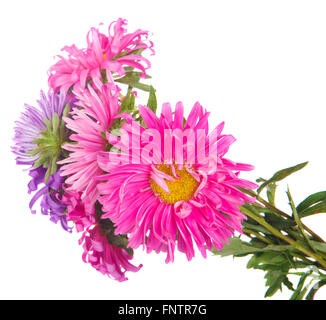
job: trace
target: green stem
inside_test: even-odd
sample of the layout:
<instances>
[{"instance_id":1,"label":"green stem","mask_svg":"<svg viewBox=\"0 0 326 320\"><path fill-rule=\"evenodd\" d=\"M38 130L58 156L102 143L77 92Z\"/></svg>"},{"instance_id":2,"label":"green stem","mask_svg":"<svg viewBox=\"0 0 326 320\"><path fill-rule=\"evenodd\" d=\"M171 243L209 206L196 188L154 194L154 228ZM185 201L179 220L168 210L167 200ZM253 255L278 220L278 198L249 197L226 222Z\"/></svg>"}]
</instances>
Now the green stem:
<instances>
[{"instance_id":1,"label":"green stem","mask_svg":"<svg viewBox=\"0 0 326 320\"><path fill-rule=\"evenodd\" d=\"M303 261L308 264L311 264L309 265L316 263L308 259L303 255L299 254L301 253L292 252L291 254L292 256L302 260Z\"/></svg>"},{"instance_id":2,"label":"green stem","mask_svg":"<svg viewBox=\"0 0 326 320\"><path fill-rule=\"evenodd\" d=\"M259 233L254 231L247 228L243 228L243 231L248 234L251 234L255 236L264 242L268 244L273 244L273 242L268 239L267 239L261 235Z\"/></svg>"},{"instance_id":3,"label":"green stem","mask_svg":"<svg viewBox=\"0 0 326 320\"><path fill-rule=\"evenodd\" d=\"M290 244L296 249L300 251L306 255L309 256L314 259L326 270L326 261L325 261L319 256L303 246L292 239L284 235L278 230L276 229L265 221L262 217L258 216L254 213L247 209L243 207L241 209L242 212L257 222L271 232L276 236Z\"/></svg>"},{"instance_id":4,"label":"green stem","mask_svg":"<svg viewBox=\"0 0 326 320\"><path fill-rule=\"evenodd\" d=\"M263 204L268 208L284 217L288 219L292 219L293 218L286 213L280 210L262 198L257 194L254 191L242 188L239 188L240 190L246 194L256 198L259 202ZM326 243L320 236L315 233L308 227L302 223L303 228L308 232L309 232L311 236L312 236L318 241L324 243ZM260 204L258 203L257 203L258 205Z\"/></svg>"}]
</instances>

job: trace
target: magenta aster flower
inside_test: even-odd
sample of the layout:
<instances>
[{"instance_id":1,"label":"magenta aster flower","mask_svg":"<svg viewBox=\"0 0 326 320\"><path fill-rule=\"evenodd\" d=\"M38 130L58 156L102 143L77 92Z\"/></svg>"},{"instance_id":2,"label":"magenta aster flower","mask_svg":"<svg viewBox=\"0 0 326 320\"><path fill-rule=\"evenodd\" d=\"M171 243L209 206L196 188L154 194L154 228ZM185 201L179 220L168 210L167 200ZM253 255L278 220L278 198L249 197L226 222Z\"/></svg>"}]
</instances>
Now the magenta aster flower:
<instances>
[{"instance_id":1,"label":"magenta aster flower","mask_svg":"<svg viewBox=\"0 0 326 320\"><path fill-rule=\"evenodd\" d=\"M89 263L97 270L101 272L101 273L121 282L129 279L125 275L125 271L137 272L142 266L141 264L137 267L133 265L128 261L132 259L132 256L124 249L110 244L104 234L102 233L99 225L94 225L86 230L81 239L81 243L83 244L84 251L83 258L84 262Z\"/></svg>"},{"instance_id":2,"label":"magenta aster flower","mask_svg":"<svg viewBox=\"0 0 326 320\"><path fill-rule=\"evenodd\" d=\"M96 224L96 219L94 213L86 212L84 204L81 198L81 193L76 192L67 190L67 188L64 188L65 192L62 198L62 202L66 205L67 209L66 217L67 221L72 221L74 224L77 232L81 232L92 225Z\"/></svg>"},{"instance_id":3,"label":"magenta aster flower","mask_svg":"<svg viewBox=\"0 0 326 320\"><path fill-rule=\"evenodd\" d=\"M108 219L100 219L101 212L98 206L95 214L89 214L82 201L79 193L73 192L68 190L63 197L63 201L67 206L67 220L75 223L77 232L83 232L81 239L78 242L83 245L84 252L83 255L83 262L90 263L92 267L104 274L116 280L121 281L126 281L125 271L137 272L143 265L135 266L129 263L133 256L133 250L127 247L127 237L122 235L114 235L114 230L113 223Z\"/></svg>"},{"instance_id":4,"label":"magenta aster flower","mask_svg":"<svg viewBox=\"0 0 326 320\"><path fill-rule=\"evenodd\" d=\"M186 254L189 261L194 255L193 241L205 258L206 256L206 246L210 251L213 245L220 250L235 231L242 232L241 223L246 217L240 211L239 206L254 200L239 191L236 187L257 188L256 184L239 178L239 172L254 169L251 165L233 162L224 157L229 147L236 140L230 135L222 135L223 122L208 135L208 119L209 113L203 110L199 103L195 104L186 122L183 119L183 105L178 102L174 115L169 104L164 104L160 119L147 107L139 107L140 114L148 129L144 129L131 119L122 127L130 136L132 141L141 141L137 148L142 157L131 163L131 153L136 151L132 148L127 149L128 143L121 147L124 154L120 154L119 161L115 162L117 154L106 152L99 154L99 164L102 169L109 173L99 178L104 182L97 185L100 193L99 201L103 206L104 218L110 218L116 225L116 233L129 234L129 246L136 248L142 244L148 251L167 252L166 262L173 261L175 248ZM184 156L188 153L189 158L180 163L180 153L172 151L177 139L171 142L169 132L174 129L184 134L194 129L195 137L190 145L182 138L178 140L181 144L181 152ZM210 153L207 158L190 162L191 155L200 147L205 151L216 146L215 153ZM142 142L142 137L150 136L154 131L159 133L159 140L155 140L155 145L161 146L150 153L147 143Z\"/></svg>"},{"instance_id":5,"label":"magenta aster flower","mask_svg":"<svg viewBox=\"0 0 326 320\"><path fill-rule=\"evenodd\" d=\"M41 198L41 213L45 215L50 215L50 220L56 223L60 221L63 228L68 231L72 231L66 222L65 211L66 207L61 201L62 187L63 179L58 172L57 163L63 156L63 151L61 148L67 137L67 132L61 120L64 114L70 110L70 104L73 103L73 99L64 93L46 95L41 90L41 98L38 102L39 109L25 104L26 111L22 113L20 121L16 121L15 134L13 152L16 156L16 163L31 166L29 170L29 174L32 178L28 185L28 193L36 192L30 202L30 207L33 213L37 212L32 209L37 200ZM39 190L39 186L42 186Z\"/></svg>"},{"instance_id":6,"label":"magenta aster flower","mask_svg":"<svg viewBox=\"0 0 326 320\"><path fill-rule=\"evenodd\" d=\"M125 27L127 21L120 18L109 26L108 35L101 33L96 28L92 28L89 32L87 38L87 49L78 49L75 45L69 46L65 46L62 50L68 52L68 57L59 56L60 60L49 69L49 86L55 91L62 90L67 91L70 87L74 85L85 88L87 82L90 78L95 79L101 79L103 70L106 71L106 76L109 82L113 82L112 73L121 76L125 74L125 67L129 67L137 69L142 72L141 76L145 77L146 69L150 67L150 62L140 54L147 49L152 50L152 42L148 41L148 32L139 29L132 33L128 33Z\"/></svg>"},{"instance_id":7,"label":"magenta aster flower","mask_svg":"<svg viewBox=\"0 0 326 320\"><path fill-rule=\"evenodd\" d=\"M70 152L69 156L58 163L62 165L61 171L63 176L67 176L66 182L69 190L82 193L83 200L87 196L90 208L93 206L96 200L97 191L96 187L93 183L93 177L104 173L99 166L97 160L98 153L106 150L107 144L107 140L103 134L109 130L120 108L119 99L119 91L117 87L111 84L103 84L99 81L95 80L93 84L95 89L89 85L87 89L73 92L79 100L76 104L82 108L74 108L71 113L72 119L65 116L66 126L75 133L70 136L70 140L74 143L68 143L62 147Z\"/></svg>"}]
</instances>

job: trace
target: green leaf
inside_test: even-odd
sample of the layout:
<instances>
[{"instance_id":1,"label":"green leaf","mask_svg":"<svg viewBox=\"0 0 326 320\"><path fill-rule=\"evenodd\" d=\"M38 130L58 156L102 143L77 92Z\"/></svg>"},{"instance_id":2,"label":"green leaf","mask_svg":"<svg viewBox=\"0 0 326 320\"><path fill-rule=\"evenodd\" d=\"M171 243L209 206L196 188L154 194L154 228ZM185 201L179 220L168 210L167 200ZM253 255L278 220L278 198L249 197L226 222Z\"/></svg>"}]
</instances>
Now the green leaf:
<instances>
[{"instance_id":1,"label":"green leaf","mask_svg":"<svg viewBox=\"0 0 326 320\"><path fill-rule=\"evenodd\" d=\"M296 207L299 217L306 217L315 214L319 213L326 212L326 191L322 191L313 194L309 196Z\"/></svg>"},{"instance_id":2,"label":"green leaf","mask_svg":"<svg viewBox=\"0 0 326 320\"><path fill-rule=\"evenodd\" d=\"M283 283L289 290L294 291L295 291L294 286L293 288L293 283L289 280L287 276L285 276L283 280Z\"/></svg>"},{"instance_id":3,"label":"green leaf","mask_svg":"<svg viewBox=\"0 0 326 320\"><path fill-rule=\"evenodd\" d=\"M144 50L144 48L141 48L134 50L128 53L128 55L132 55L130 54L135 55L141 55Z\"/></svg>"},{"instance_id":4,"label":"green leaf","mask_svg":"<svg viewBox=\"0 0 326 320\"><path fill-rule=\"evenodd\" d=\"M266 279L266 286L269 287L265 294L265 297L270 297L274 295L278 290L281 290L283 281L287 274L279 270L274 270L276 271L271 271L267 272L264 278Z\"/></svg>"},{"instance_id":5,"label":"green leaf","mask_svg":"<svg viewBox=\"0 0 326 320\"><path fill-rule=\"evenodd\" d=\"M70 109L70 103L67 102L63 111L62 115L63 117L67 117L69 113Z\"/></svg>"},{"instance_id":6,"label":"green leaf","mask_svg":"<svg viewBox=\"0 0 326 320\"><path fill-rule=\"evenodd\" d=\"M52 132L52 121L46 118L44 120L45 125L46 123L47 130L48 132Z\"/></svg>"},{"instance_id":7,"label":"green leaf","mask_svg":"<svg viewBox=\"0 0 326 320\"><path fill-rule=\"evenodd\" d=\"M256 211L260 212L261 213L273 213L273 212L270 208L264 207L260 205L259 205L256 203L251 203L250 205L256 209Z\"/></svg>"},{"instance_id":8,"label":"green leaf","mask_svg":"<svg viewBox=\"0 0 326 320\"><path fill-rule=\"evenodd\" d=\"M300 300L304 297L303 296L301 292L304 285L306 278L313 272L311 271L308 272L301 276L296 289L290 299L291 300Z\"/></svg>"},{"instance_id":9,"label":"green leaf","mask_svg":"<svg viewBox=\"0 0 326 320\"><path fill-rule=\"evenodd\" d=\"M247 265L247 268L258 268L260 264L265 264L277 266L280 266L288 262L286 256L279 252L272 251L268 251L262 253L258 255L254 255L249 261Z\"/></svg>"},{"instance_id":10,"label":"green leaf","mask_svg":"<svg viewBox=\"0 0 326 320\"><path fill-rule=\"evenodd\" d=\"M277 245L272 244L268 245L264 248L261 250L266 251L275 251L280 252L288 250L294 250L294 248L290 245Z\"/></svg>"},{"instance_id":11,"label":"green leaf","mask_svg":"<svg viewBox=\"0 0 326 320\"><path fill-rule=\"evenodd\" d=\"M50 168L50 174L52 175L56 173L57 169L57 162L58 160L56 156L51 159Z\"/></svg>"},{"instance_id":12,"label":"green leaf","mask_svg":"<svg viewBox=\"0 0 326 320\"><path fill-rule=\"evenodd\" d=\"M135 94L131 93L131 88L129 88L127 93L123 100L122 99L120 110L119 112L122 113L126 112L127 113L132 113L134 109L135 105L134 104L135 102L134 95Z\"/></svg>"},{"instance_id":13,"label":"green leaf","mask_svg":"<svg viewBox=\"0 0 326 320\"><path fill-rule=\"evenodd\" d=\"M147 105L154 113L156 113L157 107L157 100L154 87L152 86L150 86L149 96L148 100Z\"/></svg>"},{"instance_id":14,"label":"green leaf","mask_svg":"<svg viewBox=\"0 0 326 320\"><path fill-rule=\"evenodd\" d=\"M314 285L311 289L307 295L305 299L308 300L313 300L316 293L320 288L326 285L326 279L323 279L321 280L314 284Z\"/></svg>"},{"instance_id":15,"label":"green leaf","mask_svg":"<svg viewBox=\"0 0 326 320\"><path fill-rule=\"evenodd\" d=\"M245 221L242 222L244 223L242 223L245 228L255 231L260 232L265 234L269 234L272 235L272 232L271 232L264 227L260 225L257 225L249 223Z\"/></svg>"},{"instance_id":16,"label":"green leaf","mask_svg":"<svg viewBox=\"0 0 326 320\"><path fill-rule=\"evenodd\" d=\"M287 263L283 264L281 266L269 264L260 264L255 267L255 269L266 271L275 271L279 270L283 271L283 270L287 271L289 268L289 264Z\"/></svg>"},{"instance_id":17,"label":"green leaf","mask_svg":"<svg viewBox=\"0 0 326 320\"><path fill-rule=\"evenodd\" d=\"M314 249L321 252L326 253L326 243L318 242L320 241L310 240L311 244L313 245Z\"/></svg>"},{"instance_id":18,"label":"green leaf","mask_svg":"<svg viewBox=\"0 0 326 320\"><path fill-rule=\"evenodd\" d=\"M313 244L309 237L306 233L299 217L294 203L290 192L289 188L288 186L287 194L292 211L294 219L298 226L301 233L304 237L311 248L312 249L315 251L314 245Z\"/></svg>"},{"instance_id":19,"label":"green leaf","mask_svg":"<svg viewBox=\"0 0 326 320\"><path fill-rule=\"evenodd\" d=\"M321 201L323 202L320 202L307 208L299 213L298 213L301 218L302 218L316 214L321 213L325 213L326 211L326 201Z\"/></svg>"},{"instance_id":20,"label":"green leaf","mask_svg":"<svg viewBox=\"0 0 326 320\"><path fill-rule=\"evenodd\" d=\"M279 216L274 213L270 212L266 212L265 215L265 220L275 228L279 230L283 230L285 231L296 225L295 221L283 218L284 217Z\"/></svg>"},{"instance_id":21,"label":"green leaf","mask_svg":"<svg viewBox=\"0 0 326 320\"><path fill-rule=\"evenodd\" d=\"M271 183L267 186L267 196L269 203L272 203L270 204L275 205L275 197L276 187L277 187L276 183L273 182Z\"/></svg>"},{"instance_id":22,"label":"green leaf","mask_svg":"<svg viewBox=\"0 0 326 320\"><path fill-rule=\"evenodd\" d=\"M259 265L258 257L257 255L253 255L250 259L247 264L247 267L248 269L253 268L257 268Z\"/></svg>"},{"instance_id":23,"label":"green leaf","mask_svg":"<svg viewBox=\"0 0 326 320\"><path fill-rule=\"evenodd\" d=\"M212 252L217 255L221 255L223 257L233 255L243 254L247 254L255 252L260 251L260 249L258 249L241 240L237 237L234 237L229 240L230 242L229 244L224 246L224 248L220 251L214 248L213 248Z\"/></svg>"},{"instance_id":24,"label":"green leaf","mask_svg":"<svg viewBox=\"0 0 326 320\"><path fill-rule=\"evenodd\" d=\"M256 248L261 248L261 249L266 247L266 243L259 239L255 237L256 238L252 238L249 243L251 243L249 244Z\"/></svg>"},{"instance_id":25,"label":"green leaf","mask_svg":"<svg viewBox=\"0 0 326 320\"><path fill-rule=\"evenodd\" d=\"M129 86L137 88L141 90L149 92L151 87L152 86L148 85L139 82L140 80L140 73L138 72L128 72L122 77L114 80L117 82L129 85Z\"/></svg>"},{"instance_id":26,"label":"green leaf","mask_svg":"<svg viewBox=\"0 0 326 320\"><path fill-rule=\"evenodd\" d=\"M294 248L290 245L269 245L262 247L260 242L258 246L254 246L246 242L241 240L237 237L234 237L229 240L230 244L223 246L225 247L221 250L217 250L216 248L213 248L212 253L216 255L219 255L223 257L232 255L236 256L240 255L244 255L259 252L271 251L275 252L282 252L287 250L291 250ZM274 260L271 260L271 263L275 262L275 258ZM282 261L284 261L284 258L282 258Z\"/></svg>"},{"instance_id":27,"label":"green leaf","mask_svg":"<svg viewBox=\"0 0 326 320\"><path fill-rule=\"evenodd\" d=\"M116 235L115 232L115 227L113 223L110 219L106 219L101 218L102 214L103 216L102 207L97 201L95 204L95 213L99 221L99 225L103 234L105 234L108 242L112 245L123 249L131 256L133 256L133 249L127 246L129 244L127 235L120 234Z\"/></svg>"},{"instance_id":28,"label":"green leaf","mask_svg":"<svg viewBox=\"0 0 326 320\"><path fill-rule=\"evenodd\" d=\"M310 285L310 282L308 285L304 287L302 291L298 294L295 300L302 300L304 297Z\"/></svg>"},{"instance_id":29,"label":"green leaf","mask_svg":"<svg viewBox=\"0 0 326 320\"><path fill-rule=\"evenodd\" d=\"M52 128L54 133L57 132L57 131L59 127L60 119L57 113L55 112L52 119Z\"/></svg>"},{"instance_id":30,"label":"green leaf","mask_svg":"<svg viewBox=\"0 0 326 320\"><path fill-rule=\"evenodd\" d=\"M287 250L291 250L294 248L290 245L268 245L261 248L261 243L256 247L246 242L241 240L237 237L234 237L229 240L230 244L224 246L223 250L218 250L213 247L212 254L219 255L223 257L232 255L236 256L240 255L244 255L259 252L269 251L278 252L282 252ZM275 259L275 258L269 262L274 263L279 258ZM275 254L274 252L273 256L279 255L279 253ZM270 258L270 256L265 256L265 258ZM282 261L284 261L284 257L282 257Z\"/></svg>"},{"instance_id":31,"label":"green leaf","mask_svg":"<svg viewBox=\"0 0 326 320\"><path fill-rule=\"evenodd\" d=\"M38 168L39 166L44 164L48 157L48 155L46 154L41 154L39 158L36 161L33 166L34 168Z\"/></svg>"},{"instance_id":32,"label":"green leaf","mask_svg":"<svg viewBox=\"0 0 326 320\"><path fill-rule=\"evenodd\" d=\"M326 201L326 191L322 191L313 194L309 196L298 205L296 209L297 209L298 213L300 214L301 211L303 211L308 208L312 205L317 203L321 201Z\"/></svg>"},{"instance_id":33,"label":"green leaf","mask_svg":"<svg viewBox=\"0 0 326 320\"><path fill-rule=\"evenodd\" d=\"M148 92L150 91L150 86L139 82L135 83L133 83L133 87L134 87L141 90Z\"/></svg>"},{"instance_id":34,"label":"green leaf","mask_svg":"<svg viewBox=\"0 0 326 320\"><path fill-rule=\"evenodd\" d=\"M47 183L50 177L51 173L50 165L47 169L44 180L45 182L46 183Z\"/></svg>"},{"instance_id":35,"label":"green leaf","mask_svg":"<svg viewBox=\"0 0 326 320\"><path fill-rule=\"evenodd\" d=\"M307 165L308 163L309 162L305 162L295 166L284 169L281 170L277 172L268 180L262 183L262 184L257 190L258 194L266 187L270 184L282 180L293 173L301 169Z\"/></svg>"}]
</instances>

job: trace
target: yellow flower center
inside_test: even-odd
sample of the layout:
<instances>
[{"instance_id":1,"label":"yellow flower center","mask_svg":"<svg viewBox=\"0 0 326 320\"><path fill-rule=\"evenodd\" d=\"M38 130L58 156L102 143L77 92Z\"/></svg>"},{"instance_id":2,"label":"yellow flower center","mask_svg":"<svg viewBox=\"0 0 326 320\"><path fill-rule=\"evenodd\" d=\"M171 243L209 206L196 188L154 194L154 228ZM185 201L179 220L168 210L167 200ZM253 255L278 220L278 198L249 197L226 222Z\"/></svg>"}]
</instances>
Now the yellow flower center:
<instances>
[{"instance_id":1,"label":"yellow flower center","mask_svg":"<svg viewBox=\"0 0 326 320\"><path fill-rule=\"evenodd\" d=\"M176 180L173 181L165 180L166 183L170 192L170 193L165 192L153 179L150 179L151 188L156 195L166 203L173 204L181 200L186 201L190 200L194 195L199 183L187 170L184 166L182 170L178 170L175 164L175 170L177 174L180 178L175 177L172 171L172 166L161 164L156 168L160 171L170 176Z\"/></svg>"}]
</instances>

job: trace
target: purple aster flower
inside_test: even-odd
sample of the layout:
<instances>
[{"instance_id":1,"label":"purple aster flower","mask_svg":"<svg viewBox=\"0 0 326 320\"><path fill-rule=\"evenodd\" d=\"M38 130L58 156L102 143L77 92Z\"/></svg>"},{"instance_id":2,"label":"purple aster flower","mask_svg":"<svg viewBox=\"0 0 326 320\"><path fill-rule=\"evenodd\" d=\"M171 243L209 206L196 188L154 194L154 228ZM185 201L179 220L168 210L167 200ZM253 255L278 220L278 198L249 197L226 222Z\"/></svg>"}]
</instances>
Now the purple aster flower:
<instances>
[{"instance_id":1,"label":"purple aster flower","mask_svg":"<svg viewBox=\"0 0 326 320\"><path fill-rule=\"evenodd\" d=\"M67 207L62 201L63 190L62 186L63 184L64 178L60 176L60 169L55 174L51 175L49 179L34 195L29 204L32 213L36 213L33 207L37 200L41 199L40 206L41 204L41 213L45 215L50 215L50 220L56 224L60 220L61 225L66 231L71 232L72 228L68 226L68 223L66 217L66 211ZM44 182L45 175L47 170L40 165L37 169L31 169L29 174L32 176L32 179L28 185L29 193L38 189L38 185Z\"/></svg>"},{"instance_id":2,"label":"purple aster flower","mask_svg":"<svg viewBox=\"0 0 326 320\"><path fill-rule=\"evenodd\" d=\"M67 115L70 110L74 100L63 92L58 94L53 93L47 96L41 90L41 99L37 101L39 108L25 104L25 110L21 115L20 120L15 122L16 123L14 140L16 145L12 147L13 152L16 156L16 164L30 165L29 174L32 178L28 185L28 193L36 192L29 204L33 214L36 211L32 209L36 201L40 198L41 214L50 215L50 220L56 223L59 221L64 229L71 232L71 228L68 226L65 215L66 209L66 205L62 203L61 198L63 191L63 184L64 178L61 177L57 162L63 158L65 152L61 146L68 140L69 132L64 123L62 117ZM43 186L38 190L41 185Z\"/></svg>"},{"instance_id":3,"label":"purple aster flower","mask_svg":"<svg viewBox=\"0 0 326 320\"><path fill-rule=\"evenodd\" d=\"M35 140L41 137L41 132L45 131L47 127L47 120L52 120L55 113L61 118L67 102L67 97L65 93L55 94L49 95L48 98L42 90L41 92L41 99L37 101L40 108L38 108L25 104L26 112L22 112L20 121L16 121L14 142L17 144L13 148L13 152L17 155L16 160L16 164L29 164L34 165L41 155L40 153L36 154L32 153L37 147Z\"/></svg>"}]
</instances>

